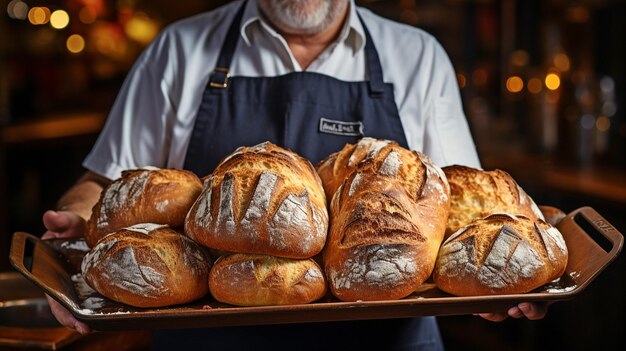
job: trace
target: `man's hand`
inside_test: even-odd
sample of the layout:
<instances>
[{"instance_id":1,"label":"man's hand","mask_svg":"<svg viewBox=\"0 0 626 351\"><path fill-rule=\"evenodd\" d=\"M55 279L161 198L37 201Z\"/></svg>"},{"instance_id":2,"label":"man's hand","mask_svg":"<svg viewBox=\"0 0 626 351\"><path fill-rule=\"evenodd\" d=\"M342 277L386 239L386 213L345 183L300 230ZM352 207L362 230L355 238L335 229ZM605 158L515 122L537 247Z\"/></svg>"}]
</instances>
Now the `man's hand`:
<instances>
[{"instance_id":1,"label":"man's hand","mask_svg":"<svg viewBox=\"0 0 626 351\"><path fill-rule=\"evenodd\" d=\"M524 302L512 307L505 313L479 313L478 315L483 318L487 320L495 322L499 322L504 320L509 317L516 318L521 318L525 317L531 320L536 320L544 318L547 313L549 303L539 303L541 302L534 303Z\"/></svg>"},{"instance_id":2,"label":"man's hand","mask_svg":"<svg viewBox=\"0 0 626 351\"><path fill-rule=\"evenodd\" d=\"M72 212L64 211L46 211L43 216L43 223L47 230L43 235L42 239L79 237L83 235L85 229L86 223L85 219ZM88 334L91 330L87 325L77 320L71 313L55 300L46 294L46 296L52 312L56 319L64 326L75 330L81 334Z\"/></svg>"},{"instance_id":3,"label":"man's hand","mask_svg":"<svg viewBox=\"0 0 626 351\"><path fill-rule=\"evenodd\" d=\"M49 210L44 213L43 218L43 223L47 230L43 235L42 239L62 238L79 237L83 236L86 225L86 221L81 217L73 212L65 211L55 211Z\"/></svg>"}]
</instances>

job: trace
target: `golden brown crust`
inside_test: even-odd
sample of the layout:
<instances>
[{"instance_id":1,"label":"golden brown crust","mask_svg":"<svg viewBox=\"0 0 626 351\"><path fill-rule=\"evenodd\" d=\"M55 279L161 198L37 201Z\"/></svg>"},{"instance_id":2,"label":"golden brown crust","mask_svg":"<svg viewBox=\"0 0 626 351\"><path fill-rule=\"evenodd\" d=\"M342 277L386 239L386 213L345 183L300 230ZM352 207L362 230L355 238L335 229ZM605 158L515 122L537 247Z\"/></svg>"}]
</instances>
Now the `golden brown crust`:
<instances>
[{"instance_id":1,"label":"golden brown crust","mask_svg":"<svg viewBox=\"0 0 626 351\"><path fill-rule=\"evenodd\" d=\"M568 252L564 239L558 230L542 220L532 220L526 217L507 214L496 214L477 220L460 229L445 241L439 252L433 278L438 287L442 290L455 295L463 296L526 293L559 277L564 273L568 258Z\"/></svg>"},{"instance_id":2,"label":"golden brown crust","mask_svg":"<svg viewBox=\"0 0 626 351\"><path fill-rule=\"evenodd\" d=\"M431 162L428 157L420 153L404 149L394 142L364 138L356 146L348 145L334 159L355 169L343 181L335 192L330 206L331 222L328 241L323 254L325 270L331 291L335 296L344 301L397 299L407 296L428 278L432 272L438 248L443 238L449 206L449 189L443 172ZM323 176L330 194L336 181ZM321 169L342 169L326 162ZM350 149L356 153L348 156Z\"/></svg>"},{"instance_id":3,"label":"golden brown crust","mask_svg":"<svg viewBox=\"0 0 626 351\"><path fill-rule=\"evenodd\" d=\"M159 307L190 302L208 294L208 278L211 262L206 250L188 238L163 225L149 224L140 224L135 226L117 231L102 238L83 259L81 268L85 281L95 290L107 298L136 307Z\"/></svg>"},{"instance_id":4,"label":"golden brown crust","mask_svg":"<svg viewBox=\"0 0 626 351\"><path fill-rule=\"evenodd\" d=\"M164 224L174 228L183 227L185 216L202 189L202 183L196 175L189 171L176 169L160 169L152 168L123 171L121 176L102 191L99 200L93 208L85 233L85 241L92 248L100 238L114 231L140 223L153 223Z\"/></svg>"},{"instance_id":5,"label":"golden brown crust","mask_svg":"<svg viewBox=\"0 0 626 351\"><path fill-rule=\"evenodd\" d=\"M442 168L450 185L451 195L451 204L450 215L447 223L446 238L458 229L470 223L474 220L482 218L493 213L500 212L522 215L532 219L544 219L543 215L535 203L524 191L509 174L501 170L486 171L464 166L455 165Z\"/></svg>"},{"instance_id":6,"label":"golden brown crust","mask_svg":"<svg viewBox=\"0 0 626 351\"><path fill-rule=\"evenodd\" d=\"M267 142L253 147L241 147L221 162L211 176L205 179L203 191L189 212L185 222L185 233L197 242L210 248L240 253L265 254L289 258L309 258L320 252L325 244L328 224L328 216L325 197L321 182L310 162L294 153Z\"/></svg>"},{"instance_id":7,"label":"golden brown crust","mask_svg":"<svg viewBox=\"0 0 626 351\"><path fill-rule=\"evenodd\" d=\"M212 296L218 301L234 305L243 306L287 305L310 303L324 296L326 289L326 282L321 269L313 259L300 260L280 258L267 255L233 254L224 256L217 260L210 273L209 280L209 285Z\"/></svg>"}]
</instances>

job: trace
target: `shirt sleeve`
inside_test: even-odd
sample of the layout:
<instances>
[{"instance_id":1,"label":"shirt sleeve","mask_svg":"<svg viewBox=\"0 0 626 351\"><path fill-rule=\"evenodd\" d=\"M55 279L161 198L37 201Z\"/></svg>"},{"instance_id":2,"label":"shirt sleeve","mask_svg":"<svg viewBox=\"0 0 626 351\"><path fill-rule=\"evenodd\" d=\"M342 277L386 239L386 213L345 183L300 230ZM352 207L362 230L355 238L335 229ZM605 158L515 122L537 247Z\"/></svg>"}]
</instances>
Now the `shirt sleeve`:
<instances>
[{"instance_id":1,"label":"shirt sleeve","mask_svg":"<svg viewBox=\"0 0 626 351\"><path fill-rule=\"evenodd\" d=\"M438 75L437 79L433 79L426 102L423 143L423 151L432 158L434 163L442 167L455 164L478 168L480 168L480 163L472 136L464 113L460 94L455 72L447 55L439 43L435 42L433 65L433 71Z\"/></svg>"},{"instance_id":2,"label":"shirt sleeve","mask_svg":"<svg viewBox=\"0 0 626 351\"><path fill-rule=\"evenodd\" d=\"M138 59L129 73L121 89L109 114L106 122L94 146L83 162L85 168L110 179L117 179L123 170L146 166L165 167L169 142L167 123L173 113L172 103L169 97L169 88L164 75L165 67L173 66L165 45L167 39L166 35L160 35L148 47Z\"/></svg>"}]
</instances>

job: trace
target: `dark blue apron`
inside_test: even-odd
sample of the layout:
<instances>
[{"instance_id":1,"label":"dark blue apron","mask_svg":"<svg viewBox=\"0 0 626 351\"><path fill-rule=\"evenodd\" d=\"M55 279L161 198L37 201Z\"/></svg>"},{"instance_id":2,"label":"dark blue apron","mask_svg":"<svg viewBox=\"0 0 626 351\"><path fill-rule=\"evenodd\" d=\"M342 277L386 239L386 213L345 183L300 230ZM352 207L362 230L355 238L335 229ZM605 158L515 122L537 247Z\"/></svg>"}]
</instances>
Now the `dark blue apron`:
<instances>
[{"instance_id":1,"label":"dark blue apron","mask_svg":"<svg viewBox=\"0 0 626 351\"><path fill-rule=\"evenodd\" d=\"M378 54L364 25L366 40L365 49L369 80L365 82L345 82L326 75L308 72L297 72L275 77L229 77L227 73L240 35L240 22L245 4L232 21L215 68L205 89L189 144L184 167L201 176L210 174L221 159L240 146L250 146L266 141L288 148L306 158L315 164L325 157L364 136L395 140L404 147L408 147L393 95L393 84L383 83L383 75Z\"/></svg>"},{"instance_id":2,"label":"dark blue apron","mask_svg":"<svg viewBox=\"0 0 626 351\"><path fill-rule=\"evenodd\" d=\"M239 37L240 22L245 3L234 18L223 45L217 64L204 92L185 160L184 167L201 176L209 175L221 159L240 146L251 146L268 140L276 144L290 149L316 163L331 153L339 150L347 143L354 143L363 136L396 140L401 146L408 147L394 99L392 85L383 82L382 70L377 52L367 29L363 23L366 38L365 51L369 82L345 82L319 73L297 72L275 77L229 77L228 71ZM211 349L260 350L381 349L409 349L440 350L442 344L435 318L424 318L356 321L178 330L162 330L154 332L153 349Z\"/></svg>"}]
</instances>

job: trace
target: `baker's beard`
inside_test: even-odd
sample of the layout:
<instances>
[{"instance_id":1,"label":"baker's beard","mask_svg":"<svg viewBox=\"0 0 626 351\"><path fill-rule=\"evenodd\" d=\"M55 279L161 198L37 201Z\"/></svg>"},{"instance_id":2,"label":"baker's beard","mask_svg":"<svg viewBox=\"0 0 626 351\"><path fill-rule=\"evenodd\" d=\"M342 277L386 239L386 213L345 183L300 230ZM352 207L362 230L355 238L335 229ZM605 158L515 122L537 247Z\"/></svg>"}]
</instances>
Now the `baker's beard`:
<instances>
[{"instance_id":1,"label":"baker's beard","mask_svg":"<svg viewBox=\"0 0 626 351\"><path fill-rule=\"evenodd\" d=\"M291 34L297 34L308 35L321 33L343 15L348 4L349 0L259 0L259 7L263 13L271 23L281 31Z\"/></svg>"}]
</instances>

